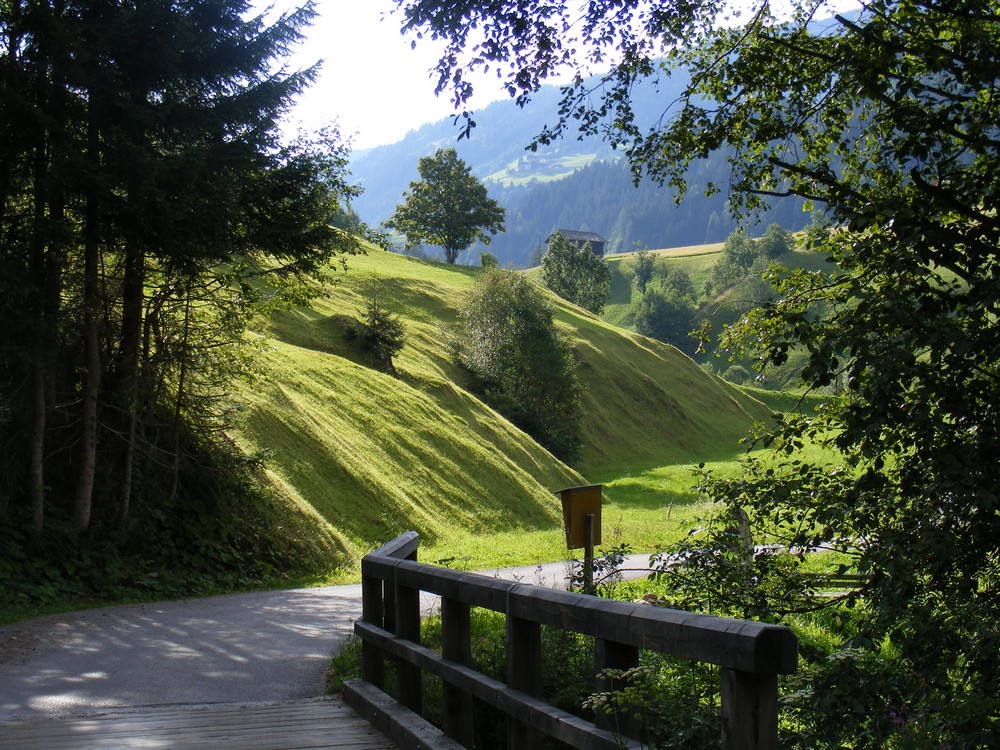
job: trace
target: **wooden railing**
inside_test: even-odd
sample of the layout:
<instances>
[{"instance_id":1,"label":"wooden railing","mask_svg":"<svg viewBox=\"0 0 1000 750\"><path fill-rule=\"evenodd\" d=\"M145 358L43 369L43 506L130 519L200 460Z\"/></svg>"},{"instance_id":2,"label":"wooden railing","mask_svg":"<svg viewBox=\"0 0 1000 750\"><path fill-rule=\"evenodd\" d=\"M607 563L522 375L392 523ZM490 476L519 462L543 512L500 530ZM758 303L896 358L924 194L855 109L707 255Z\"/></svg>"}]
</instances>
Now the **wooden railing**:
<instances>
[{"instance_id":1,"label":"wooden railing","mask_svg":"<svg viewBox=\"0 0 1000 750\"><path fill-rule=\"evenodd\" d=\"M472 701L476 697L508 715L508 749L529 750L539 747L543 733L577 748L604 750L641 747L639 743L548 705L540 698L542 624L595 637L595 672L638 666L639 650L651 650L720 666L721 679L722 750L770 750L777 747L777 675L795 673L797 662L797 637L784 627L697 614L582 595L416 563L419 535L411 531L367 555L362 562L363 615L354 628L363 643L362 680L345 686L345 695L354 706L384 727L404 713L383 693L385 682L385 658L394 660L396 671L396 702L418 714L421 707L421 669L443 680L444 739L398 740L403 747L473 747ZM486 608L507 615L506 685L471 669L470 607ZM441 654L420 645L420 591L441 596L442 648ZM616 688L598 679L598 691Z\"/></svg>"}]
</instances>

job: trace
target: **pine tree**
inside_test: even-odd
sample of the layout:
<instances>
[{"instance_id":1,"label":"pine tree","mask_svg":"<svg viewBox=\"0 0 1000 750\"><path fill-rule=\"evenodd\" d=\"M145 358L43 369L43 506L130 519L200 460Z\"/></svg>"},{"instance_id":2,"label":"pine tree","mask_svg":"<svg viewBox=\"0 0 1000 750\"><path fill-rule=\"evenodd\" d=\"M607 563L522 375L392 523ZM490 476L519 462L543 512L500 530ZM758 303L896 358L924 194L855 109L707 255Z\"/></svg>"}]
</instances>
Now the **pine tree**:
<instances>
[{"instance_id":1,"label":"pine tree","mask_svg":"<svg viewBox=\"0 0 1000 750\"><path fill-rule=\"evenodd\" d=\"M9 346L0 391L8 416L0 425L6 444L23 445L6 455L15 510L29 507L34 529L43 529L45 506L58 507L58 497L74 497L71 511L77 532L86 532L95 518L124 521L129 515L136 448L143 434L164 433L163 413L171 413L175 447L181 431L195 427L191 389L201 380L197 368L224 369L221 358L197 353L197 341L216 340L214 331L229 330L224 340L235 344L258 288L245 282L264 276L291 292L295 276L318 271L336 252L353 250L353 242L326 223L349 191L342 181L346 155L337 143L281 145L276 120L315 72L275 73L275 63L299 37L314 11L309 6L286 13L271 25L245 16L245 4L236 0L143 0L129 4L78 2L54 7L9 3L0 17L0 87L4 164L0 171L1 233L8 291L0 305L0 328L25 332ZM106 482L95 501L95 480ZM77 410L52 410L57 401Z\"/></svg>"}]
</instances>

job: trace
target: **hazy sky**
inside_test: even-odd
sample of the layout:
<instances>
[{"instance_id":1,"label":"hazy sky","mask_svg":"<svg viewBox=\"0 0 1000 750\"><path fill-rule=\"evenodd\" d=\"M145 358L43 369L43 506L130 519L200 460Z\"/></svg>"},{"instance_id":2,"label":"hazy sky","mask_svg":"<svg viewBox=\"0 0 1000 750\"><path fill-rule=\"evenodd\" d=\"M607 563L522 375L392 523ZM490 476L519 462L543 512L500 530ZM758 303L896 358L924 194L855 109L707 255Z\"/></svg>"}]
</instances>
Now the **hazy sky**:
<instances>
[{"instance_id":1,"label":"hazy sky","mask_svg":"<svg viewBox=\"0 0 1000 750\"><path fill-rule=\"evenodd\" d=\"M292 62L293 67L304 67L318 60L324 60L320 80L300 98L294 114L309 130L337 119L344 136L354 133L353 146L358 149L397 141L419 125L444 118L454 112L447 95L434 97L434 80L428 72L437 60L435 46L423 39L415 50L411 49L409 39L402 36L400 15L389 13L395 6L392 0L318 0L319 16L307 33L308 39L300 47ZM477 107L506 94L497 90L479 100ZM297 4L274 0L276 9ZM257 7L266 7L268 3L256 0Z\"/></svg>"},{"instance_id":2,"label":"hazy sky","mask_svg":"<svg viewBox=\"0 0 1000 750\"><path fill-rule=\"evenodd\" d=\"M392 0L317 0L319 14L291 63L295 67L305 67L319 60L324 61L320 77L316 84L300 98L295 114L308 130L336 120L345 136L353 135L353 148L358 149L399 141L409 131L425 123L442 119L454 113L447 94L437 97L433 94L435 82L429 72L438 58L439 47L426 39L420 40L415 50L411 49L410 39L400 35L401 19ZM507 96L494 79L485 76L476 82L476 97L470 104L472 109L481 108L493 100ZM279 8L298 6L303 0L251 0L257 8ZM831 0L830 6L845 9L857 7L857 0Z\"/></svg>"}]
</instances>

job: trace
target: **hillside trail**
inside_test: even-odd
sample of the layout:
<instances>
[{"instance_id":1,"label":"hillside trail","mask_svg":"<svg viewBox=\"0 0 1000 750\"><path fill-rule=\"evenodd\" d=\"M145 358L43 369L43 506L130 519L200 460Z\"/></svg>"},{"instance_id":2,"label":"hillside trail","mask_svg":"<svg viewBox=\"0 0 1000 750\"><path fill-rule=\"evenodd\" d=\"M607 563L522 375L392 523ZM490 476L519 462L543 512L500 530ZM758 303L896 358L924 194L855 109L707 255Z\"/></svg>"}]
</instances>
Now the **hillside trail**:
<instances>
[{"instance_id":1,"label":"hillside trail","mask_svg":"<svg viewBox=\"0 0 1000 750\"><path fill-rule=\"evenodd\" d=\"M0 627L0 723L29 719L88 714L127 707L293 700L321 695L330 659L353 632L353 622L361 615L361 586L351 585L245 593L175 601L123 605L52 615ZM508 580L553 587L565 587L570 563L558 563L480 572ZM639 576L648 564L648 554L631 555L622 566ZM430 614L437 606L436 597L424 594L423 609Z\"/></svg>"}]
</instances>

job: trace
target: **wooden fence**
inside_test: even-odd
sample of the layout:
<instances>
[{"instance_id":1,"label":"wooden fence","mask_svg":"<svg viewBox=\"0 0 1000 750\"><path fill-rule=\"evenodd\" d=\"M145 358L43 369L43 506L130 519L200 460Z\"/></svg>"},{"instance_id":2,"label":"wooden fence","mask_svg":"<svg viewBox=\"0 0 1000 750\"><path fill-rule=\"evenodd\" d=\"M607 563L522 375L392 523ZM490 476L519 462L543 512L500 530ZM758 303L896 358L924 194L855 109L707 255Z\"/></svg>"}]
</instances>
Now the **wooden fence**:
<instances>
[{"instance_id":1,"label":"wooden fence","mask_svg":"<svg viewBox=\"0 0 1000 750\"><path fill-rule=\"evenodd\" d=\"M639 743L548 705L540 698L542 624L595 637L595 672L638 666L639 650L649 650L719 665L721 678L722 749L727 750L771 750L777 748L777 675L795 673L797 664L797 637L785 627L696 614L566 592L416 563L419 535L409 531L362 559L363 616L354 629L363 642L363 680L345 686L345 698L384 728L403 712L386 709L393 702L378 691L384 690L386 657L394 659L396 670L396 702L418 714L421 707L421 669L443 680L444 741L406 740L404 747L473 747L473 698L493 705L508 716L508 749L521 750L539 748L543 733L583 750L615 750L641 747ZM481 607L507 615L506 685L471 669L470 607ZM441 596L442 648L441 654L420 645L420 591ZM597 679L596 690L605 691L617 687Z\"/></svg>"}]
</instances>

